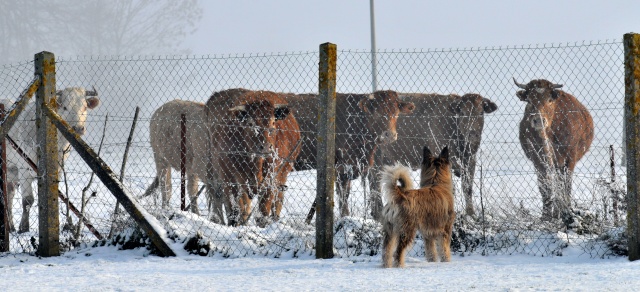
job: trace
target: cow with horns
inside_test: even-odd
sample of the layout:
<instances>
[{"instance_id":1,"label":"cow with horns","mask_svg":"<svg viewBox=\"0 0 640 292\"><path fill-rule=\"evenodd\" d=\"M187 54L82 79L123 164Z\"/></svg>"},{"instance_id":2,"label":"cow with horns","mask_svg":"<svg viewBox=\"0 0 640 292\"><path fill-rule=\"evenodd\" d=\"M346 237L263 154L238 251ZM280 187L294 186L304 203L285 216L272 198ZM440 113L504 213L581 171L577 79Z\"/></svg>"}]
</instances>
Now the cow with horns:
<instances>
[{"instance_id":1,"label":"cow with horns","mask_svg":"<svg viewBox=\"0 0 640 292\"><path fill-rule=\"evenodd\" d=\"M592 117L586 107L580 103L576 97L560 89L563 85L540 79L533 80L526 84L520 84L514 79L514 83L521 89L516 94L519 99L527 103L524 111L524 115L520 123L519 138L521 146L527 158L533 162L537 175L538 186L541 193L543 206L542 215L543 219L559 218L570 210L571 202L572 174L577 163L589 149L594 137L594 126Z\"/></svg>"}]
</instances>

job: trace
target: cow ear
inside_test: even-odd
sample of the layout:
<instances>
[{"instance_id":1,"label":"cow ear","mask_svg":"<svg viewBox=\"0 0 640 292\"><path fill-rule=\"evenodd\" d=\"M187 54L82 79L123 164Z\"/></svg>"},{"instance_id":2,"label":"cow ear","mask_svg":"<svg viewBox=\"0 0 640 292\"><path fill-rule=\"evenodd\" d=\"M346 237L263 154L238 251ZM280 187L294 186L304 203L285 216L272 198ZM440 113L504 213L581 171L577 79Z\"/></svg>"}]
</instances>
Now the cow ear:
<instances>
[{"instance_id":1,"label":"cow ear","mask_svg":"<svg viewBox=\"0 0 640 292\"><path fill-rule=\"evenodd\" d=\"M496 104L490 100L486 98L483 98L483 109L485 113L491 113L497 110L497 108L498 108Z\"/></svg>"},{"instance_id":2,"label":"cow ear","mask_svg":"<svg viewBox=\"0 0 640 292\"><path fill-rule=\"evenodd\" d=\"M371 100L367 98L362 98L358 103L359 108L365 112L370 114L374 112L373 106Z\"/></svg>"},{"instance_id":3,"label":"cow ear","mask_svg":"<svg viewBox=\"0 0 640 292\"><path fill-rule=\"evenodd\" d=\"M460 100L459 98L457 99L449 105L449 111L453 113L454 114L460 114L461 112L461 106L462 100Z\"/></svg>"},{"instance_id":4,"label":"cow ear","mask_svg":"<svg viewBox=\"0 0 640 292\"><path fill-rule=\"evenodd\" d=\"M275 110L275 120L281 120L285 119L290 112L290 109L287 107L277 107Z\"/></svg>"},{"instance_id":5,"label":"cow ear","mask_svg":"<svg viewBox=\"0 0 640 292\"><path fill-rule=\"evenodd\" d=\"M98 97L90 97L86 99L87 104L87 108L90 109L95 109L100 103L100 101Z\"/></svg>"},{"instance_id":6,"label":"cow ear","mask_svg":"<svg viewBox=\"0 0 640 292\"><path fill-rule=\"evenodd\" d=\"M526 101L526 94L525 90L520 90L516 92L517 97L522 101Z\"/></svg>"},{"instance_id":7,"label":"cow ear","mask_svg":"<svg viewBox=\"0 0 640 292\"><path fill-rule=\"evenodd\" d=\"M405 114L411 114L415 109L415 104L412 102L399 102L399 105L400 113Z\"/></svg>"}]
</instances>

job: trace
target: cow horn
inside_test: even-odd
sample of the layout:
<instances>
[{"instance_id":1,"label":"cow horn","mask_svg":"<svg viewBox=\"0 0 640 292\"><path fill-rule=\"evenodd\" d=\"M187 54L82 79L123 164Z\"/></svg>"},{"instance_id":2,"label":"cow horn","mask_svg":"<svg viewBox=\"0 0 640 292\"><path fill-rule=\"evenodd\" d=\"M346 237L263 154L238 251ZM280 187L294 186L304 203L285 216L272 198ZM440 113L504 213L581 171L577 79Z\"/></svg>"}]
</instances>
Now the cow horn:
<instances>
[{"instance_id":1,"label":"cow horn","mask_svg":"<svg viewBox=\"0 0 640 292\"><path fill-rule=\"evenodd\" d=\"M552 84L552 89L558 89L563 87L563 85L561 84Z\"/></svg>"},{"instance_id":2,"label":"cow horn","mask_svg":"<svg viewBox=\"0 0 640 292\"><path fill-rule=\"evenodd\" d=\"M98 96L98 93L94 86L92 86L92 90L86 90L85 92L85 96Z\"/></svg>"},{"instance_id":3,"label":"cow horn","mask_svg":"<svg viewBox=\"0 0 640 292\"><path fill-rule=\"evenodd\" d=\"M239 105L229 109L229 111L245 111L246 109L247 108L243 105Z\"/></svg>"},{"instance_id":4,"label":"cow horn","mask_svg":"<svg viewBox=\"0 0 640 292\"><path fill-rule=\"evenodd\" d=\"M515 84L516 85L520 88L524 89L528 89L526 87L526 85L521 84L516 81L515 77L512 77Z\"/></svg>"},{"instance_id":5,"label":"cow horn","mask_svg":"<svg viewBox=\"0 0 640 292\"><path fill-rule=\"evenodd\" d=\"M374 100L375 98L375 97L374 93L370 94L368 96L369 101L370 100Z\"/></svg>"}]
</instances>

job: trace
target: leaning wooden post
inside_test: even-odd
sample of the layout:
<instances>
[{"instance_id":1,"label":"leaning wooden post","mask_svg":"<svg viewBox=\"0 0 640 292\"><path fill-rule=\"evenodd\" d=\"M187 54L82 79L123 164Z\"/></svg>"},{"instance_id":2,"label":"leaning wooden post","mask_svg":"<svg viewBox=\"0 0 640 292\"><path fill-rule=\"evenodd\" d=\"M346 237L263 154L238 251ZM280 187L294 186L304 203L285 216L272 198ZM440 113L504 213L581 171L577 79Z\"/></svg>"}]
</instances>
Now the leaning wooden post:
<instances>
[{"instance_id":1,"label":"leaning wooden post","mask_svg":"<svg viewBox=\"0 0 640 292\"><path fill-rule=\"evenodd\" d=\"M55 58L53 53L47 52L42 52L35 55L35 74L39 76L42 82L36 93L36 120L37 132L36 137L37 141L38 179L39 233L38 255L45 257L60 256L59 241L58 174L58 160L57 133L56 128L42 110L47 104L52 108L56 109L55 64Z\"/></svg>"},{"instance_id":2,"label":"leaning wooden post","mask_svg":"<svg viewBox=\"0 0 640 292\"><path fill-rule=\"evenodd\" d=\"M6 145L4 136L0 136L0 252L9 252L9 242L10 222L11 218L8 216L10 205L8 200L6 176ZM5 112L4 104L0 103L0 120L4 120Z\"/></svg>"},{"instance_id":3,"label":"leaning wooden post","mask_svg":"<svg viewBox=\"0 0 640 292\"><path fill-rule=\"evenodd\" d=\"M629 260L632 261L640 259L640 201L639 193L640 189L640 84L640 34L629 33L624 35L624 49L625 55L624 59L625 67L625 111L624 119L626 123L625 130L625 140L627 152L627 198L628 202L627 209L627 222L628 252Z\"/></svg>"},{"instance_id":4,"label":"leaning wooden post","mask_svg":"<svg viewBox=\"0 0 640 292\"><path fill-rule=\"evenodd\" d=\"M335 44L328 43L320 44L319 79L319 102L317 143L317 178L316 207L316 258L333 258L333 223L335 168L335 125L336 103L336 74L337 48Z\"/></svg>"}]
</instances>

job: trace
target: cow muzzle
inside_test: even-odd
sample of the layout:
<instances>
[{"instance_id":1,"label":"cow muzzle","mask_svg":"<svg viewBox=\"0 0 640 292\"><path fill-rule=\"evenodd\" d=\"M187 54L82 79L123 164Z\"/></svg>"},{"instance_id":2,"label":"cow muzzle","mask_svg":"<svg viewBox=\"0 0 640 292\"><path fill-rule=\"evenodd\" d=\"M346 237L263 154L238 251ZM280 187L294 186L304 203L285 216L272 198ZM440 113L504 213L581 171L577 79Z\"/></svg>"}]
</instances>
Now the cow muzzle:
<instances>
[{"instance_id":1,"label":"cow muzzle","mask_svg":"<svg viewBox=\"0 0 640 292\"><path fill-rule=\"evenodd\" d=\"M548 125L547 119L542 116L543 115L537 114L532 114L531 118L530 119L531 127L537 130L541 130L545 129Z\"/></svg>"},{"instance_id":2,"label":"cow muzzle","mask_svg":"<svg viewBox=\"0 0 640 292\"><path fill-rule=\"evenodd\" d=\"M85 127L83 126L74 126L72 127L75 132L79 135L81 136L85 134Z\"/></svg>"},{"instance_id":3,"label":"cow muzzle","mask_svg":"<svg viewBox=\"0 0 640 292\"><path fill-rule=\"evenodd\" d=\"M396 141L397 139L397 132L393 131L385 131L379 136L378 137L378 143L385 144L391 143Z\"/></svg>"}]
</instances>

